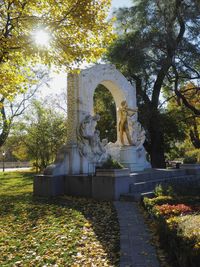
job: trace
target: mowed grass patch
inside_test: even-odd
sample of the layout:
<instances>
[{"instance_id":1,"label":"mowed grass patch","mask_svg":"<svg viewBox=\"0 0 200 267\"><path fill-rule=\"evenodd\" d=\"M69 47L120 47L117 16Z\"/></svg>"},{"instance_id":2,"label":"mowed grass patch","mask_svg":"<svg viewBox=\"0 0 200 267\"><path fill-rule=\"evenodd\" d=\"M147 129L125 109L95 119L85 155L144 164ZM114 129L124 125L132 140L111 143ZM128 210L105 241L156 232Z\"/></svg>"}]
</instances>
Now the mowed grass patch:
<instances>
[{"instance_id":1,"label":"mowed grass patch","mask_svg":"<svg viewBox=\"0 0 200 267\"><path fill-rule=\"evenodd\" d=\"M0 266L93 266L119 266L119 228L115 210L111 202L100 202L83 198L63 197L51 199L39 198L33 198L32 193L34 173L22 172L17 172L13 173L0 173L0 256Z\"/></svg>"}]
</instances>

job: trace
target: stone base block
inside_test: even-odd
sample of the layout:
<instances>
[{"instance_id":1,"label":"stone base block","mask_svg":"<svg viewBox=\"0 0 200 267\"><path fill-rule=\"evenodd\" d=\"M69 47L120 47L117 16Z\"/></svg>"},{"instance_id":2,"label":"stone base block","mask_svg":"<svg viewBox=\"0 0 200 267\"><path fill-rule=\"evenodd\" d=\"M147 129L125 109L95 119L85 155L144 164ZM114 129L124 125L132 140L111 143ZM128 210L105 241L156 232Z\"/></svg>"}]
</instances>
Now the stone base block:
<instances>
[{"instance_id":1,"label":"stone base block","mask_svg":"<svg viewBox=\"0 0 200 267\"><path fill-rule=\"evenodd\" d=\"M67 175L69 176L65 176L64 189L65 194L68 195L73 196L88 197L92 197L92 176L80 175Z\"/></svg>"},{"instance_id":2,"label":"stone base block","mask_svg":"<svg viewBox=\"0 0 200 267\"><path fill-rule=\"evenodd\" d=\"M64 193L64 177L62 176L43 175L42 175L38 175L34 177L33 188L33 194L37 196L51 197L56 196L63 195Z\"/></svg>"},{"instance_id":3,"label":"stone base block","mask_svg":"<svg viewBox=\"0 0 200 267\"><path fill-rule=\"evenodd\" d=\"M128 177L123 177L103 176L94 176L92 180L92 196L94 199L103 200L107 200L111 201L115 200L119 200L121 194L126 193L128 193L129 189L130 178L127 176Z\"/></svg>"},{"instance_id":4,"label":"stone base block","mask_svg":"<svg viewBox=\"0 0 200 267\"><path fill-rule=\"evenodd\" d=\"M134 146L125 146L120 148L120 162L124 167L129 168L130 172L141 171L142 171L147 168L148 165L147 162L138 151L138 149Z\"/></svg>"},{"instance_id":5,"label":"stone base block","mask_svg":"<svg viewBox=\"0 0 200 267\"><path fill-rule=\"evenodd\" d=\"M107 200L111 201L115 200L119 200L121 194L128 193L129 189L130 179L129 175L119 176L118 177L112 176L93 176L75 175L63 176L55 177L51 175L38 175L34 177L34 181L33 194L37 196L50 197L58 196L65 194L71 196L75 196L92 198L100 200ZM130 171L124 170L124 174Z\"/></svg>"}]
</instances>

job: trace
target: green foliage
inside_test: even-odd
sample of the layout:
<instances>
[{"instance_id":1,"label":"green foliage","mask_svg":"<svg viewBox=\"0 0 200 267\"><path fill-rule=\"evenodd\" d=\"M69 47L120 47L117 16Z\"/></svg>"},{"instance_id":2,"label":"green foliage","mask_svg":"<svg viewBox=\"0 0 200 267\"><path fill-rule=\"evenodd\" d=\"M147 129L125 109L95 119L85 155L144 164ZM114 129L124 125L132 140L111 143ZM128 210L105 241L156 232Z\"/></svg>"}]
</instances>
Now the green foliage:
<instances>
[{"instance_id":1,"label":"green foliage","mask_svg":"<svg viewBox=\"0 0 200 267\"><path fill-rule=\"evenodd\" d=\"M5 0L0 3L0 108L0 148L4 143L8 136L11 126L12 120L4 110L7 105L7 101L13 101L16 96L24 94L30 86L39 83L40 79L33 71L34 68L43 66L55 68L69 70L79 66L83 62L91 61L94 62L105 50L105 46L112 42L113 36L111 26L112 22L107 20L107 17L110 5L110 1L100 0L96 1L88 0L75 1L71 0L55 1L49 0L36 2L35 0L24 1L18 0L15 1ZM41 43L45 40L45 35L49 35L49 43L45 45ZM39 44L35 41L39 38ZM21 106L25 107L24 102ZM13 116L13 108L11 113Z\"/></svg>"},{"instance_id":2,"label":"green foliage","mask_svg":"<svg viewBox=\"0 0 200 267\"><path fill-rule=\"evenodd\" d=\"M19 158L23 156L22 154L25 153L28 159L33 161L34 166L41 171L46 167L53 162L60 147L65 143L67 139L66 120L62 115L56 113L54 109L45 107L45 105L37 101L32 103L31 109L25 117L25 121L18 125L18 130L15 132L13 134L18 141L13 151L14 155Z\"/></svg>"},{"instance_id":3,"label":"green foliage","mask_svg":"<svg viewBox=\"0 0 200 267\"><path fill-rule=\"evenodd\" d=\"M147 140L145 145L151 157L151 162L153 167L165 167L164 153L169 151L173 146L173 142L182 141L184 134L184 123L180 123L179 119L181 114L176 114L176 109L174 113L165 111L166 102L162 106L163 96L167 100L177 94L180 102L180 97L181 89L178 87L186 82L192 81L194 77L200 78L199 67L200 45L199 47L198 36L200 28L199 19L200 1L192 0L189 6L186 1L177 1L175 0L167 1L140 0L135 2L132 7L119 9L116 13L116 29L118 33L118 38L110 47L107 54L107 59L114 63L132 83L135 83L139 110L139 119L147 131ZM160 94L165 91L168 94ZM195 104L191 106L198 108ZM199 89L196 87L196 94ZM182 101L185 105L187 101ZM166 127L164 124L166 120Z\"/></svg>"},{"instance_id":4,"label":"green foliage","mask_svg":"<svg viewBox=\"0 0 200 267\"><path fill-rule=\"evenodd\" d=\"M200 161L200 151L199 149L195 149L188 138L187 138L183 144L182 145L182 149L184 153L183 154L183 158L187 159L186 160L186 162L188 158L191 163L199 163Z\"/></svg>"},{"instance_id":5,"label":"green foliage","mask_svg":"<svg viewBox=\"0 0 200 267\"><path fill-rule=\"evenodd\" d=\"M103 163L101 167L98 168L107 169L122 169L124 168L123 165L122 165L117 161L113 159L110 157L109 157L106 162Z\"/></svg>"},{"instance_id":6,"label":"green foliage","mask_svg":"<svg viewBox=\"0 0 200 267\"><path fill-rule=\"evenodd\" d=\"M153 207L153 206L157 205L161 205L167 203L175 204L174 203L174 198L170 196L159 196L151 199L146 197L145 197L143 201L145 208L150 211Z\"/></svg>"},{"instance_id":7,"label":"green foliage","mask_svg":"<svg viewBox=\"0 0 200 267\"><path fill-rule=\"evenodd\" d=\"M0 266L15 266L19 265L35 267L36 266L52 265L63 266L74 266L78 264L81 266L89 266L92 264L95 266L102 266L102 261L105 266L118 266L119 262L119 227L115 210L111 202L100 202L83 198L63 197L58 199L32 198L33 179L34 173L28 173L17 172L7 173L0 173L0 211L1 215L0 220Z\"/></svg>"},{"instance_id":8,"label":"green foliage","mask_svg":"<svg viewBox=\"0 0 200 267\"><path fill-rule=\"evenodd\" d=\"M185 146L184 149L185 147L184 162L185 163L195 163L200 162L200 150L198 149L194 149L193 147L189 146Z\"/></svg>"},{"instance_id":9,"label":"green foliage","mask_svg":"<svg viewBox=\"0 0 200 267\"><path fill-rule=\"evenodd\" d=\"M194 196L198 196L198 193L200 189L200 183L196 182L194 185L194 183L190 183L186 185L184 184L181 185L181 186L178 184L174 184L173 186L169 185L162 185L160 184L156 186L154 191L155 195L157 198L150 199L149 201L159 201L160 197L162 201L162 196L165 200L165 197L173 198L174 200L177 198L181 198L179 197L183 196L187 198L187 196L191 196L191 201L192 203L192 199L196 197ZM148 202L148 199L147 200Z\"/></svg>"},{"instance_id":10,"label":"green foliage","mask_svg":"<svg viewBox=\"0 0 200 267\"><path fill-rule=\"evenodd\" d=\"M72 1L74 0L52 1L53 0L39 1L32 0L26 1L14 1L6 0L1 2L0 9L0 80L3 81L0 86L1 95L6 98L10 99L18 93L23 92L30 81L31 71L31 65L40 64L62 66L69 68L84 61L92 61L101 56L102 52L105 51L105 46L112 42L113 36L111 29L111 22L107 20L107 16L110 5L110 1L101 0L97 1L90 0ZM38 31L43 31L50 36L49 45L37 45L34 38ZM40 36L40 41L45 36Z\"/></svg>"},{"instance_id":11,"label":"green foliage","mask_svg":"<svg viewBox=\"0 0 200 267\"><path fill-rule=\"evenodd\" d=\"M174 190L172 186L167 186L169 185L165 186L160 184L158 186L157 184L154 190L155 196L174 196L175 194Z\"/></svg>"},{"instance_id":12,"label":"green foliage","mask_svg":"<svg viewBox=\"0 0 200 267\"><path fill-rule=\"evenodd\" d=\"M185 123L183 122L185 121L184 114L178 109L174 109L176 110L170 111L166 110L165 112L160 115L161 124L162 130L164 134L165 152L166 154L167 152L170 158L171 158L171 156L177 148L177 145L182 142L183 142L186 137L186 131L187 127ZM178 153L178 155L176 157L180 155Z\"/></svg>"},{"instance_id":13,"label":"green foliage","mask_svg":"<svg viewBox=\"0 0 200 267\"><path fill-rule=\"evenodd\" d=\"M116 108L114 100L111 94L108 89L107 89L102 85L98 85L98 86L95 91L94 96L94 112L100 115L100 120L97 125L97 129L101 130L100 131L101 139L108 138L109 143L110 142L116 142L117 138L117 129L116 112Z\"/></svg>"},{"instance_id":14,"label":"green foliage","mask_svg":"<svg viewBox=\"0 0 200 267\"><path fill-rule=\"evenodd\" d=\"M199 265L200 255L200 234L199 230L200 216L200 204L199 191L197 191L195 196L190 196L191 190L187 185L184 190L187 190L187 196L160 196L152 199L144 198L143 204L148 212L154 220L155 228L154 228L159 236L159 240L163 249L167 252L171 259L176 260L175 265L186 267L196 267Z\"/></svg>"},{"instance_id":15,"label":"green foliage","mask_svg":"<svg viewBox=\"0 0 200 267\"><path fill-rule=\"evenodd\" d=\"M168 249L168 250L173 257L176 257L177 263L178 261L179 266L188 267L198 267L200 258L200 249L199 242L200 238L199 233L199 224L200 214L194 214L182 216L172 217L166 220L165 227L160 229L163 240L163 246Z\"/></svg>"},{"instance_id":16,"label":"green foliage","mask_svg":"<svg viewBox=\"0 0 200 267\"><path fill-rule=\"evenodd\" d=\"M187 155L189 156L185 156L183 162L183 163L188 164L193 164L197 163L197 156L195 155L189 155L191 156Z\"/></svg>"},{"instance_id":17,"label":"green foliage","mask_svg":"<svg viewBox=\"0 0 200 267\"><path fill-rule=\"evenodd\" d=\"M182 217L178 218L178 223L179 229L184 239L185 237L185 241L190 240L197 244L194 247L196 254L200 251L200 236L199 232L200 226L200 214L195 214L197 215L189 215Z\"/></svg>"},{"instance_id":18,"label":"green foliage","mask_svg":"<svg viewBox=\"0 0 200 267\"><path fill-rule=\"evenodd\" d=\"M23 92L23 94L17 95L13 95L11 99L6 99L8 98L3 97L1 91L0 92L0 147L4 145L8 137L11 130L16 119L22 115L25 111L29 104L29 102L34 96L37 90L49 79L48 75L48 71L40 66L40 67L35 68L31 68L32 74L34 78L29 75L30 76L26 78L29 80L29 84L27 85L26 92Z\"/></svg>"},{"instance_id":19,"label":"green foliage","mask_svg":"<svg viewBox=\"0 0 200 267\"><path fill-rule=\"evenodd\" d=\"M179 142L174 144L174 149L172 142L171 150L168 154L169 158L173 159L179 157L186 157L191 155L196 154L197 158L200 158L198 155L198 150L200 142L199 139L199 134L200 130L199 125L199 116L197 116L189 109L184 106L179 98L173 96L173 92L171 90L167 90L167 92L165 91L166 96L170 99L167 104L168 112L174 114L177 119L177 126L184 131L185 138L184 142ZM198 85L193 83L189 83L185 82L187 83L182 84L180 89L182 93L196 108L199 108L199 92Z\"/></svg>"}]
</instances>

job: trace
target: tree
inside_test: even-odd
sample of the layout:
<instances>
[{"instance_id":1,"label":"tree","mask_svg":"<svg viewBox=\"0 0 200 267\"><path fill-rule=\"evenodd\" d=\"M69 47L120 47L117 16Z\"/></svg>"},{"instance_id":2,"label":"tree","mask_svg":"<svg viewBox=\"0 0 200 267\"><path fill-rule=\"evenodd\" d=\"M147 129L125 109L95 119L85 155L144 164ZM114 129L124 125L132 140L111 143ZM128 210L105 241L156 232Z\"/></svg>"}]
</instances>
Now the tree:
<instances>
[{"instance_id":1,"label":"tree","mask_svg":"<svg viewBox=\"0 0 200 267\"><path fill-rule=\"evenodd\" d=\"M182 110L184 110L184 108L183 103L188 109L184 112L187 113L187 124L189 131L189 135L192 143L195 148L198 149L200 148L200 129L199 125L200 121L200 117L199 119L200 114L198 114L198 110L200 110L200 93L199 86L194 83L195 82L191 83L192 82L188 83L184 86L180 88L179 93L180 91L181 96L177 95L180 97L179 102L182 106ZM194 108L192 108L188 107L188 105L192 107ZM193 112L195 108L196 112ZM187 102L185 105L185 101ZM182 103L181 102L182 99Z\"/></svg>"},{"instance_id":2,"label":"tree","mask_svg":"<svg viewBox=\"0 0 200 267\"><path fill-rule=\"evenodd\" d=\"M61 113L65 116L67 117L67 92L66 88L62 88L62 89L59 93L47 95L44 100L46 104L47 103L49 103L47 104L56 110L54 111Z\"/></svg>"},{"instance_id":3,"label":"tree","mask_svg":"<svg viewBox=\"0 0 200 267\"><path fill-rule=\"evenodd\" d=\"M66 120L61 114L55 113L53 109L45 107L45 105L37 101L34 101L31 108L29 112L25 117L26 121L21 124L17 136L21 135L20 141L22 150L25 144L26 149L29 159L33 161L36 168L42 170L54 161L57 152L60 147L65 143L67 139Z\"/></svg>"},{"instance_id":4,"label":"tree","mask_svg":"<svg viewBox=\"0 0 200 267\"><path fill-rule=\"evenodd\" d=\"M52 64L59 66L71 67L85 60L91 61L100 56L104 50L106 45L112 41L111 24L107 19L107 14L110 4L110 0L64 0L60 1L54 0L37 1L33 0L2 0L0 3L0 78L1 82L0 87L0 91L1 97L10 99L16 94L24 91L30 82L30 78L32 74L30 67L35 63ZM34 35L37 37L38 31L42 34L41 39L48 35L50 41L49 45L39 47L35 44Z\"/></svg>"},{"instance_id":5,"label":"tree","mask_svg":"<svg viewBox=\"0 0 200 267\"><path fill-rule=\"evenodd\" d=\"M153 167L165 167L165 159L164 155L165 151L164 134L162 126L162 115L160 111L160 99L162 88L166 85L187 104L180 90L180 85L184 80L190 81L200 78L200 66L199 62L200 50L199 42L200 18L200 2L197 0L171 0L167 1L161 0L157 1L149 0L139 0L134 2L133 7L127 8L119 9L117 13L117 24L116 29L119 35L117 39L110 48L107 56L110 61L117 65L117 66L131 82L136 84L136 88L139 108L139 118L145 126L148 136L147 149L151 157L151 162ZM199 111L193 105L193 112Z\"/></svg>"},{"instance_id":6,"label":"tree","mask_svg":"<svg viewBox=\"0 0 200 267\"><path fill-rule=\"evenodd\" d=\"M116 142L117 138L117 128L116 123L117 125L116 116L116 108L114 100L110 92L103 85L99 85L96 89L95 91L94 98L94 112L99 114L100 116L100 120L97 125L97 129L101 130L100 131L100 135L101 139L109 138L108 139L109 142Z\"/></svg>"},{"instance_id":7,"label":"tree","mask_svg":"<svg viewBox=\"0 0 200 267\"><path fill-rule=\"evenodd\" d=\"M24 128L22 123L18 123L12 127L12 131L11 133L6 140L5 144L3 145L2 149L5 153L6 159L6 161L14 162L12 161L28 161L30 160L29 156L27 152L27 149L24 142L25 134L21 132Z\"/></svg>"},{"instance_id":8,"label":"tree","mask_svg":"<svg viewBox=\"0 0 200 267\"><path fill-rule=\"evenodd\" d=\"M48 74L46 70L34 70L35 76L35 83L36 81L38 82L34 85L31 83L26 92L17 96L13 97L12 100L6 99L3 95L0 99L0 147L2 147L6 141L12 126L15 119L22 115L30 103L31 98L33 98L38 89L45 83L47 83L48 79Z\"/></svg>"},{"instance_id":9,"label":"tree","mask_svg":"<svg viewBox=\"0 0 200 267\"><path fill-rule=\"evenodd\" d=\"M200 147L200 129L199 124L200 120L199 116L195 114L192 110L187 108L184 104L182 100L182 98L180 98L175 95L173 95L173 91L168 90L165 92L168 99L167 107L170 112L177 112L182 114L182 115L179 121L179 126L181 122L185 124L185 130L186 136L188 140L188 141L184 143L188 144L190 140L190 142L193 146L194 148L199 149ZM200 109L200 104L199 100L200 95L200 91L197 89L198 87L194 82L190 82L181 86L180 89L181 95L183 95L188 102L197 109Z\"/></svg>"}]
</instances>

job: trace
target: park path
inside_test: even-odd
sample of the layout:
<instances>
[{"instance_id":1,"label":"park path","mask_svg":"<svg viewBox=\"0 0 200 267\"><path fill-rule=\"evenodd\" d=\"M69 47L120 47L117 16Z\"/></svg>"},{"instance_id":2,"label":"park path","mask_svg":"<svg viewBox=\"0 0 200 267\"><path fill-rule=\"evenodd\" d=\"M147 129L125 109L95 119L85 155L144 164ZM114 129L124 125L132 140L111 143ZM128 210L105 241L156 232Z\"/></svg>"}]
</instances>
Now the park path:
<instances>
[{"instance_id":1,"label":"park path","mask_svg":"<svg viewBox=\"0 0 200 267\"><path fill-rule=\"evenodd\" d=\"M121 254L120 261L120 267L160 267L156 254L156 249L151 244L151 235L148 228L144 222L143 216L139 210L138 203L132 202L126 202L116 201L114 203L118 216L119 223L120 227L120 250Z\"/></svg>"},{"instance_id":2,"label":"park path","mask_svg":"<svg viewBox=\"0 0 200 267\"><path fill-rule=\"evenodd\" d=\"M21 167L19 168L6 168L5 167L4 172L11 172L20 171L18 172L23 171L28 171L32 169L31 167ZM0 168L0 172L3 172L2 168L1 170Z\"/></svg>"}]
</instances>

